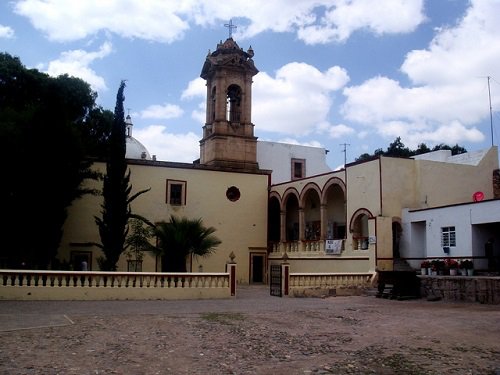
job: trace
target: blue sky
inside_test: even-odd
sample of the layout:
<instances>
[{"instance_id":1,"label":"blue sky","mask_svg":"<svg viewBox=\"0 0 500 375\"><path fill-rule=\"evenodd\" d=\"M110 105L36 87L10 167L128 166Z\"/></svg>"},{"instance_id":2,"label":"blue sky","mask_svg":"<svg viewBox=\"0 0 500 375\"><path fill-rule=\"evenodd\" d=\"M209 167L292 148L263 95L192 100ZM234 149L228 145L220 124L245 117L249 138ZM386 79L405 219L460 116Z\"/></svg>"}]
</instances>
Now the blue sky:
<instances>
[{"instance_id":1,"label":"blue sky","mask_svg":"<svg viewBox=\"0 0 500 375\"><path fill-rule=\"evenodd\" d=\"M329 150L327 161L331 168L338 168L344 161L343 144L347 142L347 162L363 153L386 147L398 136L412 149L422 142L430 146L441 143L459 144L471 151L489 147L491 140L487 77L490 76L495 146L500 136L500 0L272 0L235 0L228 2L213 0L20 0L0 2L0 50L19 57L24 65L55 76L65 73L85 79L98 94L98 104L113 111L120 80L127 79L125 107L129 109L134 125L133 135L161 160L190 162L198 158L205 108L205 85L199 76L208 50L214 51L218 42L228 37L228 29L223 26L231 20L237 26L232 37L245 50L252 46L255 52L254 61L260 72L254 77L252 122L258 139L324 147Z\"/></svg>"}]
</instances>

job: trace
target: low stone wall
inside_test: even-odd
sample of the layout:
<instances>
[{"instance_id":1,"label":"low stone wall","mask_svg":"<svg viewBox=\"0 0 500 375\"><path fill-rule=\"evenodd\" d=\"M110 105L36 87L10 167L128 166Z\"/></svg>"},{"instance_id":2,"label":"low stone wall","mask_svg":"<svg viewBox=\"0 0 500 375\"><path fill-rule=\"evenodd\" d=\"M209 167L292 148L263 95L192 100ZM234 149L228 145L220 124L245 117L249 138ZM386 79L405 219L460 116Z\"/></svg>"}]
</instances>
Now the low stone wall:
<instances>
[{"instance_id":1,"label":"low stone wall","mask_svg":"<svg viewBox=\"0 0 500 375\"><path fill-rule=\"evenodd\" d=\"M456 301L477 302L487 304L500 304L500 277L476 276L471 277L463 276L418 276L421 281L421 293L423 298L432 297L439 297L446 301Z\"/></svg>"},{"instance_id":2,"label":"low stone wall","mask_svg":"<svg viewBox=\"0 0 500 375\"><path fill-rule=\"evenodd\" d=\"M57 271L15 270L0 270L0 300L157 300L180 299L204 299L229 298L235 295L235 272L234 267L229 269L229 273L163 273L129 272L79 272Z\"/></svg>"},{"instance_id":3,"label":"low stone wall","mask_svg":"<svg viewBox=\"0 0 500 375\"><path fill-rule=\"evenodd\" d=\"M368 289L373 287L373 282L375 273L291 273L289 284L289 295L293 297L314 297L337 296L362 295Z\"/></svg>"}]
</instances>

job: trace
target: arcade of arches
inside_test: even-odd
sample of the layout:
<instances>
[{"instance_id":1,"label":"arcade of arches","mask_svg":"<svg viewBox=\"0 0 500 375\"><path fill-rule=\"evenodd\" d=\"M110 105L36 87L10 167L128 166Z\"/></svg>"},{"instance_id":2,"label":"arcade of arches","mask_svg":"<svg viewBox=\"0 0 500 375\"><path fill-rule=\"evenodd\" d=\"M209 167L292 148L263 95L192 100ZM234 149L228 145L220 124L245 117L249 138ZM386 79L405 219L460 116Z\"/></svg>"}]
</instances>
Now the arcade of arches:
<instances>
[{"instance_id":1,"label":"arcade of arches","mask_svg":"<svg viewBox=\"0 0 500 375\"><path fill-rule=\"evenodd\" d=\"M280 252L280 247L285 245L284 251L321 250L325 240L341 241L342 247L348 230L352 233L353 243L353 248L357 250L368 250L368 219L373 215L367 210L357 210L348 221L346 207L346 190L344 182L337 178L332 178L322 189L314 182L309 183L299 192L295 187L289 187L281 197L275 192L271 192L269 202L269 236L270 248L271 252Z\"/></svg>"}]
</instances>

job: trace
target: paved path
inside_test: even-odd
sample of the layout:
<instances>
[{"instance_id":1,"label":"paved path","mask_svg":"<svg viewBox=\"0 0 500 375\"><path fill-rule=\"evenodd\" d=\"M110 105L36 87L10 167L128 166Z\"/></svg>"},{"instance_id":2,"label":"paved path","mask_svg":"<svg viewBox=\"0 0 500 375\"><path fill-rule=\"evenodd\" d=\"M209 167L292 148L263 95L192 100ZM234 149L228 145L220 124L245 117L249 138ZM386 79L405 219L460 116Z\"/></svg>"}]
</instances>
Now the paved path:
<instances>
[{"instance_id":1,"label":"paved path","mask_svg":"<svg viewBox=\"0 0 500 375\"><path fill-rule=\"evenodd\" d=\"M83 315L110 315L161 314L175 315L180 314L198 314L208 312L245 312L294 311L308 309L321 309L328 308L328 304L322 299L312 298L306 300L299 298L283 298L270 296L269 286L238 286L236 298L226 299L199 300L137 301L0 301L0 331L7 331L22 329L71 324L71 317Z\"/></svg>"},{"instance_id":2,"label":"paved path","mask_svg":"<svg viewBox=\"0 0 500 375\"><path fill-rule=\"evenodd\" d=\"M72 317L99 315L125 315L158 314L175 316L180 315L199 314L211 312L245 313L294 312L320 310L342 311L347 308L357 308L366 309L391 306L395 314L410 314L416 310L445 310L451 306L461 309L500 311L500 307L493 305L483 305L471 303L461 303L429 302L424 300L402 301L395 301L366 296L318 298L295 298L270 296L269 286L238 286L236 298L226 299L199 300L137 301L0 301L0 331L7 331L48 326L56 326L72 324Z\"/></svg>"}]
</instances>

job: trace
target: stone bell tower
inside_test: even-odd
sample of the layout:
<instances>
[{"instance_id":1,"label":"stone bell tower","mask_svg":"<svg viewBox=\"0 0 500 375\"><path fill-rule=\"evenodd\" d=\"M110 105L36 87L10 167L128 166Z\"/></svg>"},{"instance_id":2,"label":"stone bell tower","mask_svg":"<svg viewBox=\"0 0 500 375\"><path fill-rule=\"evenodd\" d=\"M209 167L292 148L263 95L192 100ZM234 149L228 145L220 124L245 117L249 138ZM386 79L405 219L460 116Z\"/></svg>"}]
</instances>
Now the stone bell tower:
<instances>
[{"instance_id":1,"label":"stone bell tower","mask_svg":"<svg viewBox=\"0 0 500 375\"><path fill-rule=\"evenodd\" d=\"M203 137L200 142L200 164L238 170L258 170L258 166L256 153L257 139L254 135L254 126L251 121L252 83L252 77L258 73L253 61L254 53L251 46L245 53L230 36L224 43L219 43L216 50L212 53L208 53L200 76L207 81L206 123L203 129Z\"/></svg>"}]
</instances>

